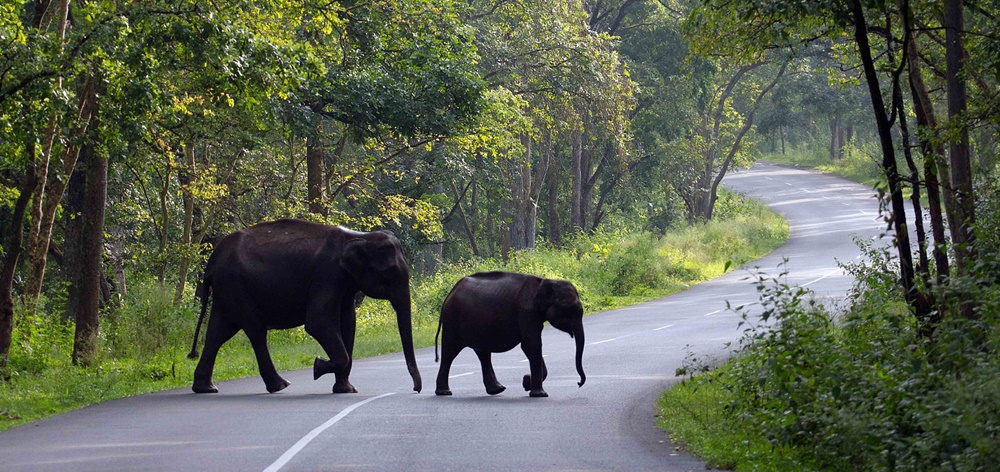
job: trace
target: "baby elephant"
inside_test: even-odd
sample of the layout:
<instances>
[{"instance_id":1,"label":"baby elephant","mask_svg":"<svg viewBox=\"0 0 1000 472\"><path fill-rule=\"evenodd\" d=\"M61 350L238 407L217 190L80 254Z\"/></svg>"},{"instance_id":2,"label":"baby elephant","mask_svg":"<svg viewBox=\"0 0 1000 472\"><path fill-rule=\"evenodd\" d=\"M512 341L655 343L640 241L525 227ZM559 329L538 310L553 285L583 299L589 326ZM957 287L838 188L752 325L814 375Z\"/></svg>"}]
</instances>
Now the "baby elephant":
<instances>
[{"instance_id":1,"label":"baby elephant","mask_svg":"<svg viewBox=\"0 0 1000 472\"><path fill-rule=\"evenodd\" d=\"M531 275L505 272L487 272L467 276L457 283L443 303L438 329L442 345L441 362L435 393L439 395L451 395L448 382L451 363L463 348L471 347L480 359L487 394L494 395L503 392L506 388L497 380L491 361L491 353L507 352L520 344L530 364L530 374L524 376L522 386L533 397L548 397L541 385L548 373L542 356L542 331L545 321L576 339L576 369L580 376L579 387L587 380L582 367L582 358L585 341L582 323L583 311L578 292L569 281L546 279Z\"/></svg>"}]
</instances>

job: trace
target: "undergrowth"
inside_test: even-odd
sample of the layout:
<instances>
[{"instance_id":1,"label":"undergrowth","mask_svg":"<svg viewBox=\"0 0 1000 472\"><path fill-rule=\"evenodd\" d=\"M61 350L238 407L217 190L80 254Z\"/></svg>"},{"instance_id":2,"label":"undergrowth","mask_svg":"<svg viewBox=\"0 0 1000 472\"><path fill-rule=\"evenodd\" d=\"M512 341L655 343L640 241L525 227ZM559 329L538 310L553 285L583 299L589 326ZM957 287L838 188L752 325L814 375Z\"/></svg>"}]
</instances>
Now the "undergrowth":
<instances>
[{"instance_id":1,"label":"undergrowth","mask_svg":"<svg viewBox=\"0 0 1000 472\"><path fill-rule=\"evenodd\" d=\"M723 367L690 379L665 393L660 403L663 426L705 459L734 470L953 471L993 470L1000 461L1000 327L1000 291L995 274L1000 270L1000 262L992 255L984 255L972 275L935 289L937 299L956 307L962 300L977 300L977 318L946 316L930 339L921 336L894 280L894 261L886 249L862 245L868 262L851 264L845 268L858 280L845 311L836 313L815 302L809 290L788 285L780 278L758 278L762 312L743 312L745 334L732 359ZM686 372L704 371L698 366L686 366Z\"/></svg>"}]
</instances>

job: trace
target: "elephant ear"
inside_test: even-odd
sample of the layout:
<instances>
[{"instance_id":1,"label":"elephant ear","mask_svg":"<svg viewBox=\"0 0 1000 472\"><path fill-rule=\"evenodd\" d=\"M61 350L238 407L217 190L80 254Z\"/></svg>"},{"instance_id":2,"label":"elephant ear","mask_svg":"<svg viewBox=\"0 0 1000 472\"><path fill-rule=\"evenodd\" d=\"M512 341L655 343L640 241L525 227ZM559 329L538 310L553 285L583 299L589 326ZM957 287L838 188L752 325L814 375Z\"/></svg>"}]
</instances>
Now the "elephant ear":
<instances>
[{"instance_id":1,"label":"elephant ear","mask_svg":"<svg viewBox=\"0 0 1000 472\"><path fill-rule=\"evenodd\" d=\"M360 277L366 269L367 260L369 259L368 254L368 242L360 238L349 239L344 245L343 252L340 262L340 266L353 276L356 279Z\"/></svg>"},{"instance_id":2,"label":"elephant ear","mask_svg":"<svg viewBox=\"0 0 1000 472\"><path fill-rule=\"evenodd\" d=\"M535 302L534 312L543 317L544 318L547 311L554 301L554 298L556 294L555 286L555 282L549 279L542 279L535 297L534 304Z\"/></svg>"}]
</instances>

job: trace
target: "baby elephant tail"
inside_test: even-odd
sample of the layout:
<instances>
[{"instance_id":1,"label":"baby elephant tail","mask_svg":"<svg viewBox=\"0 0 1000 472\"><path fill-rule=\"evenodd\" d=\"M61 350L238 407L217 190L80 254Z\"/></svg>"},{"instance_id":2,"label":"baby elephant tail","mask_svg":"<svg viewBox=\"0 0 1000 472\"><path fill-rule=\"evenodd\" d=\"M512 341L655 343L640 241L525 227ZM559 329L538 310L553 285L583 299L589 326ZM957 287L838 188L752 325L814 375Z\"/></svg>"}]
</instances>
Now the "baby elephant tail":
<instances>
[{"instance_id":1,"label":"baby elephant tail","mask_svg":"<svg viewBox=\"0 0 1000 472\"><path fill-rule=\"evenodd\" d=\"M435 337L435 363L439 362L438 349L438 340L441 330L441 321L439 317L439 321L437 331Z\"/></svg>"}]
</instances>

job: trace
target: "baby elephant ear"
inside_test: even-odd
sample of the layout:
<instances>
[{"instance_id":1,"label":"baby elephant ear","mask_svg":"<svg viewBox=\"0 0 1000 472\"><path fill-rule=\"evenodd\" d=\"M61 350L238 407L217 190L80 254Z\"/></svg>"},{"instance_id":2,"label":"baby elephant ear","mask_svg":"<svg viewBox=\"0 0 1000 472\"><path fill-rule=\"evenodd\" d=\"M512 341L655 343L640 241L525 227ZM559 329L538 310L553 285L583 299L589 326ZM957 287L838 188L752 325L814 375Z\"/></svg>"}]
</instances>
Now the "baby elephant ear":
<instances>
[{"instance_id":1,"label":"baby elephant ear","mask_svg":"<svg viewBox=\"0 0 1000 472\"><path fill-rule=\"evenodd\" d=\"M554 281L549 279L543 279L538 288L535 299L535 312L543 315L553 303L556 293Z\"/></svg>"},{"instance_id":2,"label":"baby elephant ear","mask_svg":"<svg viewBox=\"0 0 1000 472\"><path fill-rule=\"evenodd\" d=\"M347 241L344 245L342 256L340 260L340 266L347 270L350 274L356 278L360 276L364 271L365 266L365 262L367 258L367 241L360 238L355 238Z\"/></svg>"}]
</instances>

